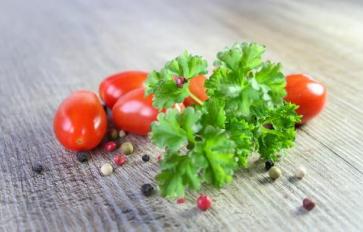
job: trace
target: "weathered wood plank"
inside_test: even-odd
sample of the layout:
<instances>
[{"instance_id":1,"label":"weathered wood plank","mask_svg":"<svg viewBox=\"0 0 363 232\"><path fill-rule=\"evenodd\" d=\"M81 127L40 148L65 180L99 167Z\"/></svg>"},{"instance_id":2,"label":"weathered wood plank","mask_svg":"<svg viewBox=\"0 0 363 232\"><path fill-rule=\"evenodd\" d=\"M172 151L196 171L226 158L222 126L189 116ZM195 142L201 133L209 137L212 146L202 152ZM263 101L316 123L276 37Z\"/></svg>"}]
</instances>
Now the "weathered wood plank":
<instances>
[{"instance_id":1,"label":"weathered wood plank","mask_svg":"<svg viewBox=\"0 0 363 232\"><path fill-rule=\"evenodd\" d=\"M363 229L362 170L363 130L360 104L363 97L363 50L362 5L360 1L253 1L172 1L52 1L28 1L13 0L0 3L0 206L0 228L4 231L104 231L162 231L244 230L249 231L359 231ZM213 210L201 214L195 207L195 193L189 195L185 205L177 205L159 197L144 198L139 191L141 184L152 181L158 169L156 157L160 151L143 138L130 135L125 139L136 143L136 154L130 157L129 164L116 170L113 176L101 177L98 169L103 163L112 159L112 154L105 154L100 148L92 153L92 160L87 164L79 164L71 153L64 151L52 137L52 116L59 102L73 90L84 88L97 90L99 81L106 75L124 69L140 69L149 70L160 67L166 60L177 55L186 48L206 57L211 64L216 52L225 46L240 40L256 41L267 45L267 57L283 64L286 72L307 72L327 84L329 92L329 103L321 116L300 130L296 146L280 164L284 177L271 184L261 165L238 173L233 183L220 191L204 187L203 191L214 198ZM317 200L317 208L307 214L300 209L301 201L307 195ZM291 178L297 165L305 165L309 173L301 182ZM47 169L43 175L35 175L31 170L31 163L42 161ZM152 155L152 162L143 163L140 156L145 153Z\"/></svg>"}]
</instances>

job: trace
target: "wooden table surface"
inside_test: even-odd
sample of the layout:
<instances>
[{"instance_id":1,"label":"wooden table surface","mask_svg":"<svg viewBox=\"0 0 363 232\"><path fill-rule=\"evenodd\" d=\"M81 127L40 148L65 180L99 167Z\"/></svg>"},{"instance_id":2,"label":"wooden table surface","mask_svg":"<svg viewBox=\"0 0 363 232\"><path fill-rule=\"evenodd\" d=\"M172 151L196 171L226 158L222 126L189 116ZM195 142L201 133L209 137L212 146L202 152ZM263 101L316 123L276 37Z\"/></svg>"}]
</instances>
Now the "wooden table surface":
<instances>
[{"instance_id":1,"label":"wooden table surface","mask_svg":"<svg viewBox=\"0 0 363 232\"><path fill-rule=\"evenodd\" d=\"M161 1L75 0L59 1L53 0L41 1L2 0L0 5L0 225L2 231L245 231L363 231L363 135L362 131L363 67L363 5L361 1L292 1L288 0L252 1ZM160 68L165 61L178 55L185 49L204 56L212 63L216 52L236 41L255 41L267 45L266 58L282 62L285 73L300 72L308 73L326 84L329 92L327 108L319 117L299 130L295 148L288 151L289 155L278 164L283 169L283 177L272 184L263 170L263 164L237 174L233 183L220 190L204 188L203 192L213 197L213 208L203 214L194 207L197 193L189 194L185 205L180 205L166 200L157 195L146 199L140 192L140 186L146 182L151 182L158 169L156 158L159 151L145 138L129 135L125 139L136 143L136 152L125 166L117 169L113 175L105 177L100 176L99 169L102 164L112 159L112 154L106 154L100 149L92 152L92 159L86 164L77 163L74 154L64 150L53 137L52 121L56 106L74 90L83 89L98 90L98 84L105 76L121 70L132 69L150 70ZM302 199L307 196L315 199L317 207L308 213L301 209ZM292 177L295 168L303 164L309 172L302 181L294 181ZM46 168L42 175L33 174L31 165L40 161ZM152 162L143 163L140 156L146 153L152 156Z\"/></svg>"}]
</instances>

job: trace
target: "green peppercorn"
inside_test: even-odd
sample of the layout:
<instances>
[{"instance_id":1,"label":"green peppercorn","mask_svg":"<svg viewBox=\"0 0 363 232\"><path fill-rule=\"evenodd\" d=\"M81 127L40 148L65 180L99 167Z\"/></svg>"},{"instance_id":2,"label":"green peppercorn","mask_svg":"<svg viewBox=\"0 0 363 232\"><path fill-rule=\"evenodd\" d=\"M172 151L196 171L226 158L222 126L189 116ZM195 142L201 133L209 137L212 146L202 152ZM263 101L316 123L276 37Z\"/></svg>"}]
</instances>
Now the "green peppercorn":
<instances>
[{"instance_id":1,"label":"green peppercorn","mask_svg":"<svg viewBox=\"0 0 363 232\"><path fill-rule=\"evenodd\" d=\"M274 180L278 179L281 175L282 174L280 169L279 168L274 166L275 167L271 167L269 171L269 175L272 180Z\"/></svg>"},{"instance_id":2,"label":"green peppercorn","mask_svg":"<svg viewBox=\"0 0 363 232\"><path fill-rule=\"evenodd\" d=\"M110 140L114 140L118 139L118 131L115 129L111 129L109 133L109 138Z\"/></svg>"},{"instance_id":3,"label":"green peppercorn","mask_svg":"<svg viewBox=\"0 0 363 232\"><path fill-rule=\"evenodd\" d=\"M121 145L121 149L124 154L128 155L132 153L133 153L134 148L133 147L132 143L128 142L126 142Z\"/></svg>"}]
</instances>

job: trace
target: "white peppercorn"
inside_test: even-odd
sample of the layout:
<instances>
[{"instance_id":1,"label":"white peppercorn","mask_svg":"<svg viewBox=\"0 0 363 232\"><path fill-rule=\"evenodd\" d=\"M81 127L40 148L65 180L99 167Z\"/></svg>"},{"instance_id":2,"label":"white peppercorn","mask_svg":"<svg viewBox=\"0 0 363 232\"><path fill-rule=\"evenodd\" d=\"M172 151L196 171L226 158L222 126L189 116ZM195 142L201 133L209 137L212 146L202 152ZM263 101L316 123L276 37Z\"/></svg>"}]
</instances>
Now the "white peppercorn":
<instances>
[{"instance_id":1,"label":"white peppercorn","mask_svg":"<svg viewBox=\"0 0 363 232\"><path fill-rule=\"evenodd\" d=\"M103 176L107 176L112 174L113 170L113 168L111 164L110 163L106 163L102 165L100 169L101 172Z\"/></svg>"}]
</instances>

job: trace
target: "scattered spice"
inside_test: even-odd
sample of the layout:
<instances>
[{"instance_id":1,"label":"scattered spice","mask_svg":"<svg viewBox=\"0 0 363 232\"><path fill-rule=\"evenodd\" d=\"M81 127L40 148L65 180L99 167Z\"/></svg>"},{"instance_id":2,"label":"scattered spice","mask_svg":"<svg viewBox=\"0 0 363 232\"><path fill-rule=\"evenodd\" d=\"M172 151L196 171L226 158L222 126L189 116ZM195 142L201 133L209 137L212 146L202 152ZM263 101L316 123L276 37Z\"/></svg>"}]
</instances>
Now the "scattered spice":
<instances>
[{"instance_id":1,"label":"scattered spice","mask_svg":"<svg viewBox=\"0 0 363 232\"><path fill-rule=\"evenodd\" d=\"M162 160L162 155L160 153L157 157L157 160L160 161Z\"/></svg>"},{"instance_id":2,"label":"scattered spice","mask_svg":"<svg viewBox=\"0 0 363 232\"><path fill-rule=\"evenodd\" d=\"M42 165L43 164L38 163L34 163L36 164L33 164L32 169L35 173L40 174L42 173L44 169Z\"/></svg>"},{"instance_id":3,"label":"scattered spice","mask_svg":"<svg viewBox=\"0 0 363 232\"><path fill-rule=\"evenodd\" d=\"M182 88L185 82L186 82L186 78L182 77L175 77L175 81L176 85L178 88Z\"/></svg>"},{"instance_id":4,"label":"scattered spice","mask_svg":"<svg viewBox=\"0 0 363 232\"><path fill-rule=\"evenodd\" d=\"M81 153L77 153L77 154L76 156L78 161L82 163L87 162L89 159L89 157L87 153L83 153L83 152Z\"/></svg>"},{"instance_id":5,"label":"scattered spice","mask_svg":"<svg viewBox=\"0 0 363 232\"><path fill-rule=\"evenodd\" d=\"M142 156L142 160L145 162L148 162L150 160L150 156L146 154Z\"/></svg>"},{"instance_id":6,"label":"scattered spice","mask_svg":"<svg viewBox=\"0 0 363 232\"><path fill-rule=\"evenodd\" d=\"M122 130L120 130L119 132L119 136L118 134L119 138L122 138L126 136L126 132Z\"/></svg>"},{"instance_id":7,"label":"scattered spice","mask_svg":"<svg viewBox=\"0 0 363 232\"><path fill-rule=\"evenodd\" d=\"M306 171L305 167L301 166L297 168L295 172L295 176L299 179L301 179L306 175Z\"/></svg>"},{"instance_id":8,"label":"scattered spice","mask_svg":"<svg viewBox=\"0 0 363 232\"><path fill-rule=\"evenodd\" d=\"M108 176L112 174L113 170L113 168L111 164L110 163L106 163L102 165L100 169L101 172L103 176Z\"/></svg>"},{"instance_id":9,"label":"scattered spice","mask_svg":"<svg viewBox=\"0 0 363 232\"><path fill-rule=\"evenodd\" d=\"M271 179L275 180L279 178L281 175L282 174L280 169L277 167L271 167L269 171L269 175Z\"/></svg>"},{"instance_id":10,"label":"scattered spice","mask_svg":"<svg viewBox=\"0 0 363 232\"><path fill-rule=\"evenodd\" d=\"M152 185L147 183L148 184L143 184L141 187L141 192L142 192L144 196L151 196L153 194L154 190L153 186Z\"/></svg>"},{"instance_id":11,"label":"scattered spice","mask_svg":"<svg viewBox=\"0 0 363 232\"><path fill-rule=\"evenodd\" d=\"M274 162L271 160L267 160L265 163L265 170L268 171L274 166Z\"/></svg>"},{"instance_id":12,"label":"scattered spice","mask_svg":"<svg viewBox=\"0 0 363 232\"><path fill-rule=\"evenodd\" d=\"M303 208L309 211L313 209L315 207L315 203L310 199L308 198L304 198L303 201Z\"/></svg>"},{"instance_id":13,"label":"scattered spice","mask_svg":"<svg viewBox=\"0 0 363 232\"><path fill-rule=\"evenodd\" d=\"M114 128L110 130L109 134L109 138L110 140L114 140L118 139L118 137L119 133L118 133L117 129Z\"/></svg>"},{"instance_id":14,"label":"scattered spice","mask_svg":"<svg viewBox=\"0 0 363 232\"><path fill-rule=\"evenodd\" d=\"M132 143L128 142L126 142L122 144L121 147L123 153L127 155L131 154L131 152L132 154L134 149Z\"/></svg>"},{"instance_id":15,"label":"scattered spice","mask_svg":"<svg viewBox=\"0 0 363 232\"><path fill-rule=\"evenodd\" d=\"M116 142L112 141L108 141L110 142L107 142L104 146L105 151L110 152L111 152L115 150L117 146Z\"/></svg>"},{"instance_id":16,"label":"scattered spice","mask_svg":"<svg viewBox=\"0 0 363 232\"><path fill-rule=\"evenodd\" d=\"M127 159L127 157L125 155L121 154L119 155L115 155L114 157L114 161L116 165L121 166L125 163L126 163Z\"/></svg>"},{"instance_id":17,"label":"scattered spice","mask_svg":"<svg viewBox=\"0 0 363 232\"><path fill-rule=\"evenodd\" d=\"M197 200L197 206L200 210L205 211L211 207L212 203L211 197L210 199L207 195L200 195Z\"/></svg>"},{"instance_id":18,"label":"scattered spice","mask_svg":"<svg viewBox=\"0 0 363 232\"><path fill-rule=\"evenodd\" d=\"M185 198L178 198L176 202L178 204L184 204L186 202Z\"/></svg>"}]
</instances>

